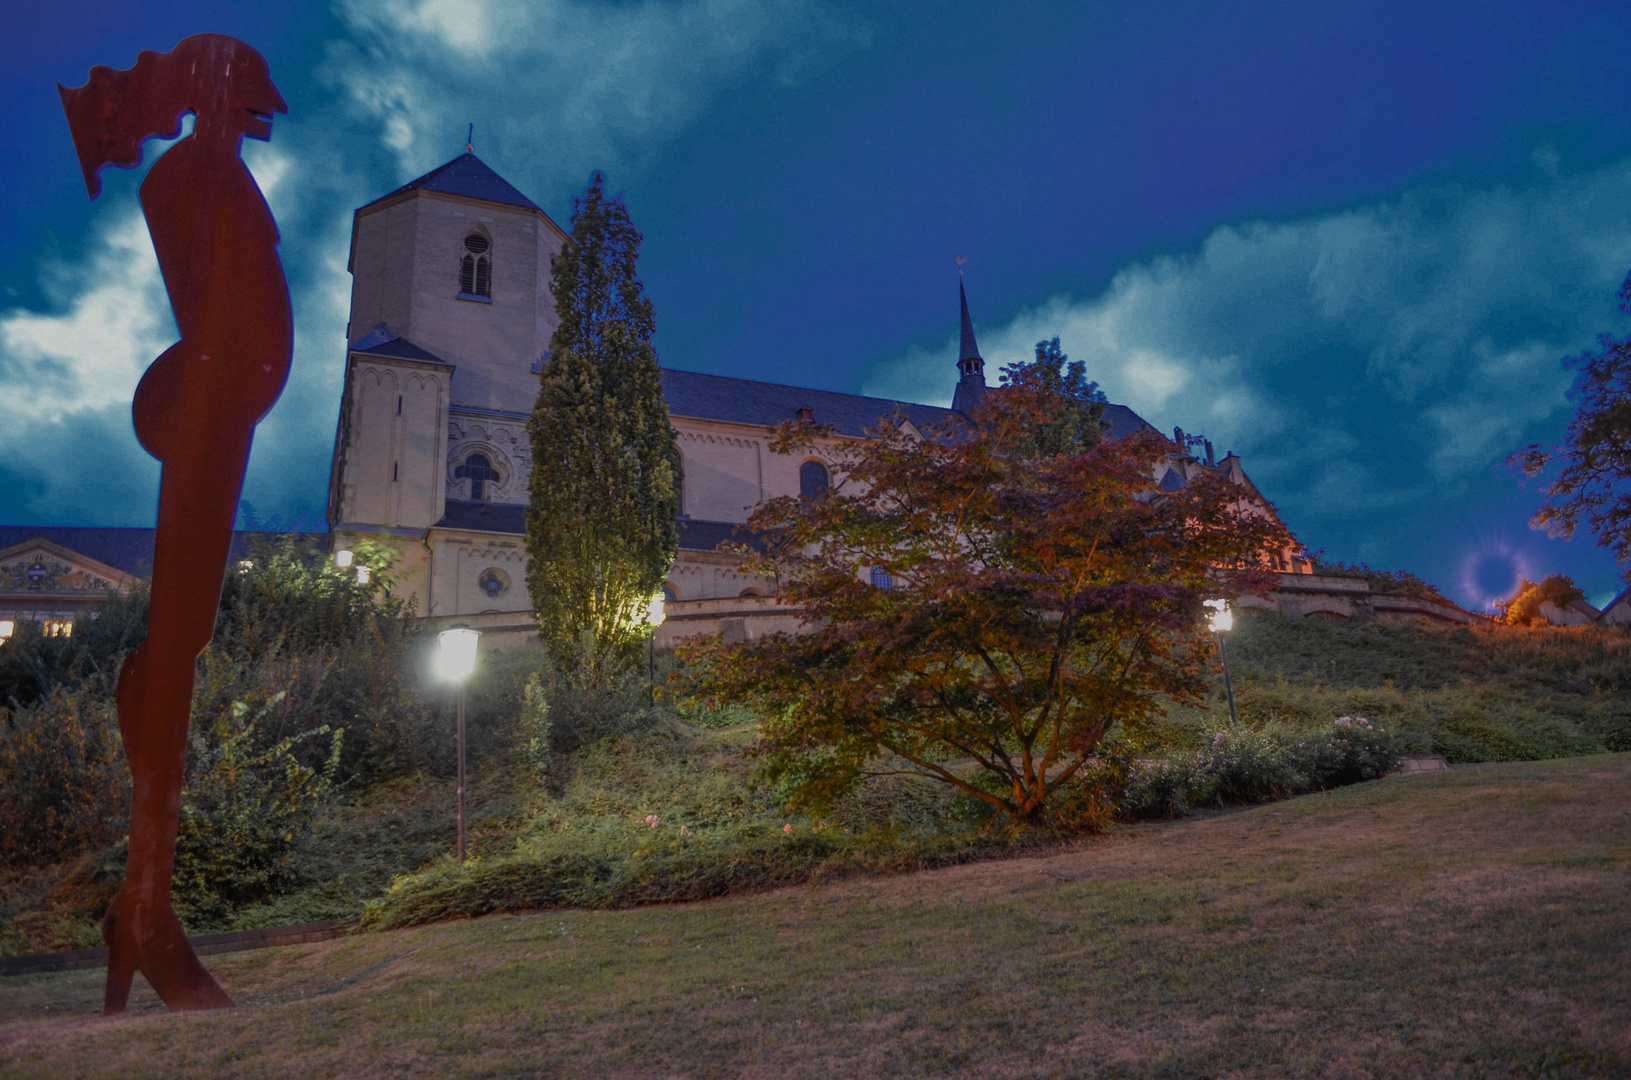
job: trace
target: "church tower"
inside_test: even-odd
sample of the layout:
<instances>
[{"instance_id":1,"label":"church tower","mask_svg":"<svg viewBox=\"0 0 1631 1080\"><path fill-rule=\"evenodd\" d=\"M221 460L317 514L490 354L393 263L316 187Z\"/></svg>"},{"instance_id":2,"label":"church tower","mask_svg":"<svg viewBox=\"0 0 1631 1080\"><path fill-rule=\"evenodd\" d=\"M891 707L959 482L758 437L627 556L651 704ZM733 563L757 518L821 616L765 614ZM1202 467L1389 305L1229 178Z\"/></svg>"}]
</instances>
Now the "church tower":
<instances>
[{"instance_id":1,"label":"church tower","mask_svg":"<svg viewBox=\"0 0 1631 1080\"><path fill-rule=\"evenodd\" d=\"M480 603L483 609L528 608L523 574L502 569L477 580L493 563L521 563L519 552L481 559L483 566L463 576L458 550L433 560L436 545L463 537L459 527L486 514L524 511L531 456L524 423L537 395L536 368L556 325L549 266L568 235L540 208L470 152L355 211L348 268L353 276L345 383L331 475L328 517L336 548L364 537L386 540L404 549L398 573L424 615L448 614Z\"/></svg>"},{"instance_id":2,"label":"church tower","mask_svg":"<svg viewBox=\"0 0 1631 1080\"><path fill-rule=\"evenodd\" d=\"M965 413L979 403L986 389L984 373L984 361L979 352L973 329L962 279L959 274L960 313L961 317L959 358L957 365L959 376L952 404L952 410Z\"/></svg>"}]
</instances>

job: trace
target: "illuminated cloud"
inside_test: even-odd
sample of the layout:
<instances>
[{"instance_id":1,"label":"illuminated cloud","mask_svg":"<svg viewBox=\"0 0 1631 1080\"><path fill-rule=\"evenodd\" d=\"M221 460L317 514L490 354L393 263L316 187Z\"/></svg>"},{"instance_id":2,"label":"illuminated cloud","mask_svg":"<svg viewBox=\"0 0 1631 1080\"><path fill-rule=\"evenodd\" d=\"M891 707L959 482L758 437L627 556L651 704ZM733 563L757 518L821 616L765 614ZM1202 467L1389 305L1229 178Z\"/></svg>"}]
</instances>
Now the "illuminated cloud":
<instances>
[{"instance_id":1,"label":"illuminated cloud","mask_svg":"<svg viewBox=\"0 0 1631 1080\"><path fill-rule=\"evenodd\" d=\"M1096 298L1055 297L977 332L991 367L1030 356L1035 342L1059 335L1063 347L1110 395L1165 429L1180 424L1246 456L1249 471L1299 526L1319 521L1352 552L1361 549L1380 512L1457 494L1511 451L1555 429L1569 411L1563 356L1591 347L1597 332L1618 326L1613 295L1631 267L1631 160L1572 176L1559 174L1554 161L1524 185L1414 190L1390 201L1300 220L1219 226L1191 251L1156 257L1123 268ZM866 390L901 397L948 396L956 341L933 350L917 349L875 368Z\"/></svg>"},{"instance_id":2,"label":"illuminated cloud","mask_svg":"<svg viewBox=\"0 0 1631 1080\"><path fill-rule=\"evenodd\" d=\"M532 190L562 182L579 184L590 167L610 168L643 160L695 123L711 103L732 84L754 79L791 87L869 41L867 26L820 0L701 0L595 5L567 0L376 0L340 0L336 11L351 33L331 46L325 74L345 94L352 111L397 157L399 174L408 179L444 162L462 142L468 120L477 123L479 151L524 172L511 177Z\"/></svg>"}]
</instances>

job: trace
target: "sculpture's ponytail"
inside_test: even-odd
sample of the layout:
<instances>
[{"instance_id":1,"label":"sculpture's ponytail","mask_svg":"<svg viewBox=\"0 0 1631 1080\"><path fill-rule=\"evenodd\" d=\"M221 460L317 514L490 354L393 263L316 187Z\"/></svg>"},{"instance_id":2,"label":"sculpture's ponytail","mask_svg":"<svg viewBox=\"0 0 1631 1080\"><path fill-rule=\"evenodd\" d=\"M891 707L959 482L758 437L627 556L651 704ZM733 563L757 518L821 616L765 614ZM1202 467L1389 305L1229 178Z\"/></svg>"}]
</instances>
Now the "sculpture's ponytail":
<instances>
[{"instance_id":1,"label":"sculpture's ponytail","mask_svg":"<svg viewBox=\"0 0 1631 1080\"><path fill-rule=\"evenodd\" d=\"M100 170L110 165L131 169L141 163L143 142L150 138L172 138L180 132L182 115L207 107L234 72L235 62L243 74L265 73L265 63L250 47L226 35L206 34L186 38L170 53L141 52L134 67L123 71L100 65L93 68L85 86L72 89L58 85L90 197L95 198L101 191Z\"/></svg>"}]
</instances>

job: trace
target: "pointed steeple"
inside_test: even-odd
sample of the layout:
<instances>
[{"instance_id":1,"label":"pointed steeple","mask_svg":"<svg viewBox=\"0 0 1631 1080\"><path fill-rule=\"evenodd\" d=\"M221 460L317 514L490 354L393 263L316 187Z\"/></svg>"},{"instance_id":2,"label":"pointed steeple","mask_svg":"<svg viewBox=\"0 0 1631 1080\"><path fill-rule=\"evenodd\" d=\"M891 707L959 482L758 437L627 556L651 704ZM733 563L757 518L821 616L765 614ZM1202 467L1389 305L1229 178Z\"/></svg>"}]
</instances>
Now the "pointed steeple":
<instances>
[{"instance_id":1,"label":"pointed steeple","mask_svg":"<svg viewBox=\"0 0 1631 1080\"><path fill-rule=\"evenodd\" d=\"M952 409L959 411L965 411L978 404L986 388L984 373L984 361L979 352L973 329L963 282L959 273L959 285L961 324L960 329L960 346L958 364L959 379L954 394Z\"/></svg>"}]
</instances>

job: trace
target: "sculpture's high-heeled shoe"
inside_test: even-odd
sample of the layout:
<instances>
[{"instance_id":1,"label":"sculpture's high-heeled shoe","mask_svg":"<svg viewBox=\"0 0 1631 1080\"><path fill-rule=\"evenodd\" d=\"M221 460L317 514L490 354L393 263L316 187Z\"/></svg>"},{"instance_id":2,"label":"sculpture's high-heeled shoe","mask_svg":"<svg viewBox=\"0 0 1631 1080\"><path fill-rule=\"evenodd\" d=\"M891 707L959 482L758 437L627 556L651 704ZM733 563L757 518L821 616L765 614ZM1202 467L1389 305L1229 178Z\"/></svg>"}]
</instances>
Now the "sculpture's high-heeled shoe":
<instances>
[{"instance_id":1,"label":"sculpture's high-heeled shoe","mask_svg":"<svg viewBox=\"0 0 1631 1080\"><path fill-rule=\"evenodd\" d=\"M104 1012L110 1015L124 1012L134 972L139 969L169 1009L192 1010L231 1007L233 1003L197 957L172 909L146 903L121 891L111 903L102 928L110 953Z\"/></svg>"}]
</instances>

